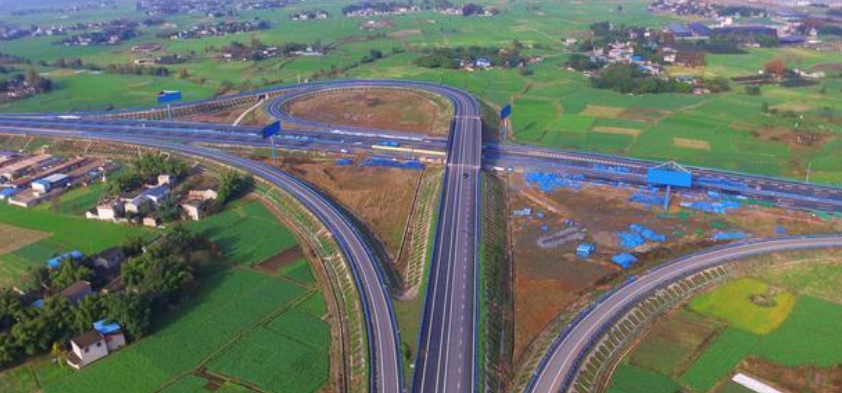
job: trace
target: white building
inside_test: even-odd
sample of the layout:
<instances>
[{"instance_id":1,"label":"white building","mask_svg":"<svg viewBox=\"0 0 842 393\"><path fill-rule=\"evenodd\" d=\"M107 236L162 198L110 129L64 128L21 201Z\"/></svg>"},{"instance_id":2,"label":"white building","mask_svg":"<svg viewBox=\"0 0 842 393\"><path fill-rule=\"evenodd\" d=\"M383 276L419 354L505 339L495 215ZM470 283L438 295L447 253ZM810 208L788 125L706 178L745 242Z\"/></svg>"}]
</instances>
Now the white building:
<instances>
[{"instance_id":1,"label":"white building","mask_svg":"<svg viewBox=\"0 0 842 393\"><path fill-rule=\"evenodd\" d=\"M68 355L67 362L70 366L78 370L108 355L109 353L104 335L95 330L91 330L75 337L71 341L71 351Z\"/></svg>"}]
</instances>

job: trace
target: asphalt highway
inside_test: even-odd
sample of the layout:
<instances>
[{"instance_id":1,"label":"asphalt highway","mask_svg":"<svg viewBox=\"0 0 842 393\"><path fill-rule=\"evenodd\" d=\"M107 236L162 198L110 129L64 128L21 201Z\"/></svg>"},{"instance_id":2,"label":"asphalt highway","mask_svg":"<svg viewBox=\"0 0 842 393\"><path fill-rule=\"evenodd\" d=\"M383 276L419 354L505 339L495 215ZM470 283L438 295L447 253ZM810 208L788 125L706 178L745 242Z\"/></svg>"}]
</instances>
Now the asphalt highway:
<instances>
[{"instance_id":1,"label":"asphalt highway","mask_svg":"<svg viewBox=\"0 0 842 393\"><path fill-rule=\"evenodd\" d=\"M358 229L335 205L305 183L278 169L250 160L212 149L187 145L175 142L154 140L147 138L96 133L90 134L49 130L29 130L28 134L56 137L74 137L125 143L162 149L205 158L246 171L288 192L305 206L321 221L334 237L352 270L363 305L369 346L370 378L371 392L390 393L402 391L403 385L398 332L394 317L389 290L386 285L378 262Z\"/></svg>"},{"instance_id":2,"label":"asphalt highway","mask_svg":"<svg viewBox=\"0 0 842 393\"><path fill-rule=\"evenodd\" d=\"M480 105L473 96L446 86L421 82L397 81L337 81L285 87L285 95L270 100L266 110L271 115L310 130L285 129L276 142L290 148L339 151L370 149L376 141L391 140L412 148L447 151L440 212L414 376L411 384L413 392L477 392L477 358L478 250L480 242L480 168L485 164L543 169L564 167L607 180L644 180L647 169L660 163L614 156L516 145L481 145ZM371 392L403 392L397 330L388 290L375 257L357 229L331 202L301 181L277 169L208 148L183 144L195 142L259 146L267 145L258 135L261 128L200 123L105 119L108 113L74 115L40 114L0 116L0 132L97 139L157 147L208 158L246 170L287 190L317 216L333 234L352 267L365 310L371 369ZM372 87L422 89L451 99L455 109L448 141L405 133L329 125L292 118L284 113L283 107L290 99L332 90ZM588 351L588 343L625 308L650 291L690 273L746 255L804 248L842 246L842 237L772 240L712 250L683 258L653 270L612 294L591 310L557 342L531 385L530 392L559 392L575 370L576 360ZM786 206L842 212L842 189L767 177L690 167L702 187L755 196ZM269 89L240 95L244 96L282 93ZM378 151L378 154L404 154Z\"/></svg>"},{"instance_id":3,"label":"asphalt highway","mask_svg":"<svg viewBox=\"0 0 842 393\"><path fill-rule=\"evenodd\" d=\"M657 289L696 272L744 257L768 253L805 249L842 247L842 235L822 237L807 237L766 240L747 243L742 243L706 250L662 265L646 273L613 293L577 319L577 324L568 327L565 334L556 342L533 379L528 390L529 393L553 393L566 391L577 369L577 362L589 351L592 344L623 312Z\"/></svg>"}]
</instances>

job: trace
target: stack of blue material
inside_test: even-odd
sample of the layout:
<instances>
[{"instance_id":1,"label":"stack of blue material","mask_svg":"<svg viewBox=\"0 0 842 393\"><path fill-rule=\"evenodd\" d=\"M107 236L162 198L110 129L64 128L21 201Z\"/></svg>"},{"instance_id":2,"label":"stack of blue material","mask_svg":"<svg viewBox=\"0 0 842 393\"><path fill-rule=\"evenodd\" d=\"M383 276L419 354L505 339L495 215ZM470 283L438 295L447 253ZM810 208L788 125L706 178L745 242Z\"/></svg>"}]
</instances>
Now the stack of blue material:
<instances>
[{"instance_id":1,"label":"stack of blue material","mask_svg":"<svg viewBox=\"0 0 842 393\"><path fill-rule=\"evenodd\" d=\"M346 158L344 158L336 160L336 165L341 166L345 166L350 165L354 162L350 159Z\"/></svg>"},{"instance_id":2,"label":"stack of blue material","mask_svg":"<svg viewBox=\"0 0 842 393\"><path fill-rule=\"evenodd\" d=\"M611 261L619 266L624 269L628 269L632 265L637 262L637 258L632 255L628 253L623 253L615 255L611 258Z\"/></svg>"},{"instance_id":3,"label":"stack of blue material","mask_svg":"<svg viewBox=\"0 0 842 393\"><path fill-rule=\"evenodd\" d=\"M733 231L729 232L718 232L713 235L712 239L717 241L738 240L744 239L748 236L745 233L737 231Z\"/></svg>"},{"instance_id":4,"label":"stack of blue material","mask_svg":"<svg viewBox=\"0 0 842 393\"><path fill-rule=\"evenodd\" d=\"M374 166L395 168L400 169L419 170L423 170L424 166L421 162L417 161L408 161L402 162L394 160L382 158L371 158L366 161L362 166Z\"/></svg>"},{"instance_id":5,"label":"stack of blue material","mask_svg":"<svg viewBox=\"0 0 842 393\"><path fill-rule=\"evenodd\" d=\"M631 230L639 234L644 238L649 241L660 242L666 241L667 239L666 235L657 233L653 230L642 225L638 224L631 224L630 227Z\"/></svg>"},{"instance_id":6,"label":"stack of blue material","mask_svg":"<svg viewBox=\"0 0 842 393\"><path fill-rule=\"evenodd\" d=\"M532 209L528 208L524 208L519 210L514 210L513 213L516 216L531 216L532 212Z\"/></svg>"},{"instance_id":7,"label":"stack of blue material","mask_svg":"<svg viewBox=\"0 0 842 393\"><path fill-rule=\"evenodd\" d=\"M695 181L697 182L724 187L733 188L748 188L748 186L744 183L732 180L723 179L708 177L700 177Z\"/></svg>"},{"instance_id":8,"label":"stack of blue material","mask_svg":"<svg viewBox=\"0 0 842 393\"><path fill-rule=\"evenodd\" d=\"M580 243L577 247L576 251L576 255L583 258L587 258L593 253L595 249L595 245L592 243Z\"/></svg>"},{"instance_id":9,"label":"stack of blue material","mask_svg":"<svg viewBox=\"0 0 842 393\"><path fill-rule=\"evenodd\" d=\"M618 232L617 235L620 239L620 244L623 248L632 249L636 248L644 244L646 240L639 234L635 232Z\"/></svg>"},{"instance_id":10,"label":"stack of blue material","mask_svg":"<svg viewBox=\"0 0 842 393\"><path fill-rule=\"evenodd\" d=\"M581 185L568 178L564 177L561 175L553 173L537 172L529 172L525 174L526 183L530 185L536 185L542 192L551 192L559 188L570 188L577 189L581 188Z\"/></svg>"},{"instance_id":11,"label":"stack of blue material","mask_svg":"<svg viewBox=\"0 0 842 393\"><path fill-rule=\"evenodd\" d=\"M598 164L593 164L592 167L593 169L606 172L623 173L628 173L630 172L629 168L625 167L617 166L609 166Z\"/></svg>"},{"instance_id":12,"label":"stack of blue material","mask_svg":"<svg viewBox=\"0 0 842 393\"><path fill-rule=\"evenodd\" d=\"M733 201L720 201L716 202L704 201L696 201L689 203L682 203L682 207L683 206L696 210L698 210L710 213L721 214L726 214L729 210L736 209L740 208L740 203Z\"/></svg>"},{"instance_id":13,"label":"stack of blue material","mask_svg":"<svg viewBox=\"0 0 842 393\"><path fill-rule=\"evenodd\" d=\"M660 206L664 204L664 200L661 196L649 194L641 192L633 194L629 200L633 202L649 205L655 205Z\"/></svg>"}]
</instances>

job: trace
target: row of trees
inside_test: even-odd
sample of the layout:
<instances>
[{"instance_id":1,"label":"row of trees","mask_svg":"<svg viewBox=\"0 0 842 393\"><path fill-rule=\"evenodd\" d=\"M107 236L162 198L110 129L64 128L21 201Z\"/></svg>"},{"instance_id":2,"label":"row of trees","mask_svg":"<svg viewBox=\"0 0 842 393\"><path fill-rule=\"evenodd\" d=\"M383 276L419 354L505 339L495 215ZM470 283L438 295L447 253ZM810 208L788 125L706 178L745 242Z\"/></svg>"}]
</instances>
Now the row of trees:
<instances>
[{"instance_id":1,"label":"row of trees","mask_svg":"<svg viewBox=\"0 0 842 393\"><path fill-rule=\"evenodd\" d=\"M511 48L505 49L490 47L471 46L467 47L445 48L437 48L427 52L415 60L416 65L427 68L439 68L456 69L460 67L462 61L475 61L479 59L488 59L494 67L512 68L524 65L528 61L525 57L521 55L522 46L519 42L515 41Z\"/></svg>"},{"instance_id":2,"label":"row of trees","mask_svg":"<svg viewBox=\"0 0 842 393\"><path fill-rule=\"evenodd\" d=\"M173 158L160 155L145 155L133 163L129 170L125 171L108 182L107 189L107 195L113 196L140 188L147 182L149 182L160 174L168 174L178 178L184 178L188 173L188 167L183 161Z\"/></svg>"},{"instance_id":3,"label":"row of trees","mask_svg":"<svg viewBox=\"0 0 842 393\"><path fill-rule=\"evenodd\" d=\"M651 76L638 69L637 66L629 64L616 64L605 67L599 75L591 79L592 85L597 88L613 90L622 93L644 94L649 93L687 93L693 90L693 85L678 81L675 78L667 79Z\"/></svg>"}]
</instances>

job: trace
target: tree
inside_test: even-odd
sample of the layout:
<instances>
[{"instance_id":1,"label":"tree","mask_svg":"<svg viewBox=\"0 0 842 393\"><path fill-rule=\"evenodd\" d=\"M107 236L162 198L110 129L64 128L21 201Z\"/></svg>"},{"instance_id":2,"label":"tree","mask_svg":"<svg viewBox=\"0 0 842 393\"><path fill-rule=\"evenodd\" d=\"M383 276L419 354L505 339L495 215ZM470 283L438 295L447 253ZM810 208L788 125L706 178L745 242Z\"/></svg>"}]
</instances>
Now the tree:
<instances>
[{"instance_id":1,"label":"tree","mask_svg":"<svg viewBox=\"0 0 842 393\"><path fill-rule=\"evenodd\" d=\"M130 258L141 254L145 245L145 240L141 236L134 234L130 234L125 238L120 246L126 258Z\"/></svg>"},{"instance_id":2,"label":"tree","mask_svg":"<svg viewBox=\"0 0 842 393\"><path fill-rule=\"evenodd\" d=\"M89 268L80 264L70 258L64 260L59 264L58 268L51 271L49 275L49 281L53 289L57 290L61 290L78 281L83 280L89 280L93 275L93 271Z\"/></svg>"},{"instance_id":3,"label":"tree","mask_svg":"<svg viewBox=\"0 0 842 393\"><path fill-rule=\"evenodd\" d=\"M149 330L151 326L151 310L149 305L141 296L131 293L120 293L106 297L106 318L110 321L115 321L119 323L126 334L130 339L136 339L145 335Z\"/></svg>"},{"instance_id":4,"label":"tree","mask_svg":"<svg viewBox=\"0 0 842 393\"><path fill-rule=\"evenodd\" d=\"M764 64L764 73L772 75L778 78L780 78L784 76L786 72L786 64L784 60L779 58L776 58Z\"/></svg>"},{"instance_id":5,"label":"tree","mask_svg":"<svg viewBox=\"0 0 842 393\"><path fill-rule=\"evenodd\" d=\"M173 198L168 196L161 201L158 205L156 212L157 218L166 223L175 221L180 218L181 212L180 208Z\"/></svg>"},{"instance_id":6,"label":"tree","mask_svg":"<svg viewBox=\"0 0 842 393\"><path fill-rule=\"evenodd\" d=\"M242 176L234 171L228 171L221 174L219 180L219 184L218 199L219 203L224 204L245 192L251 187L253 180Z\"/></svg>"}]
</instances>

